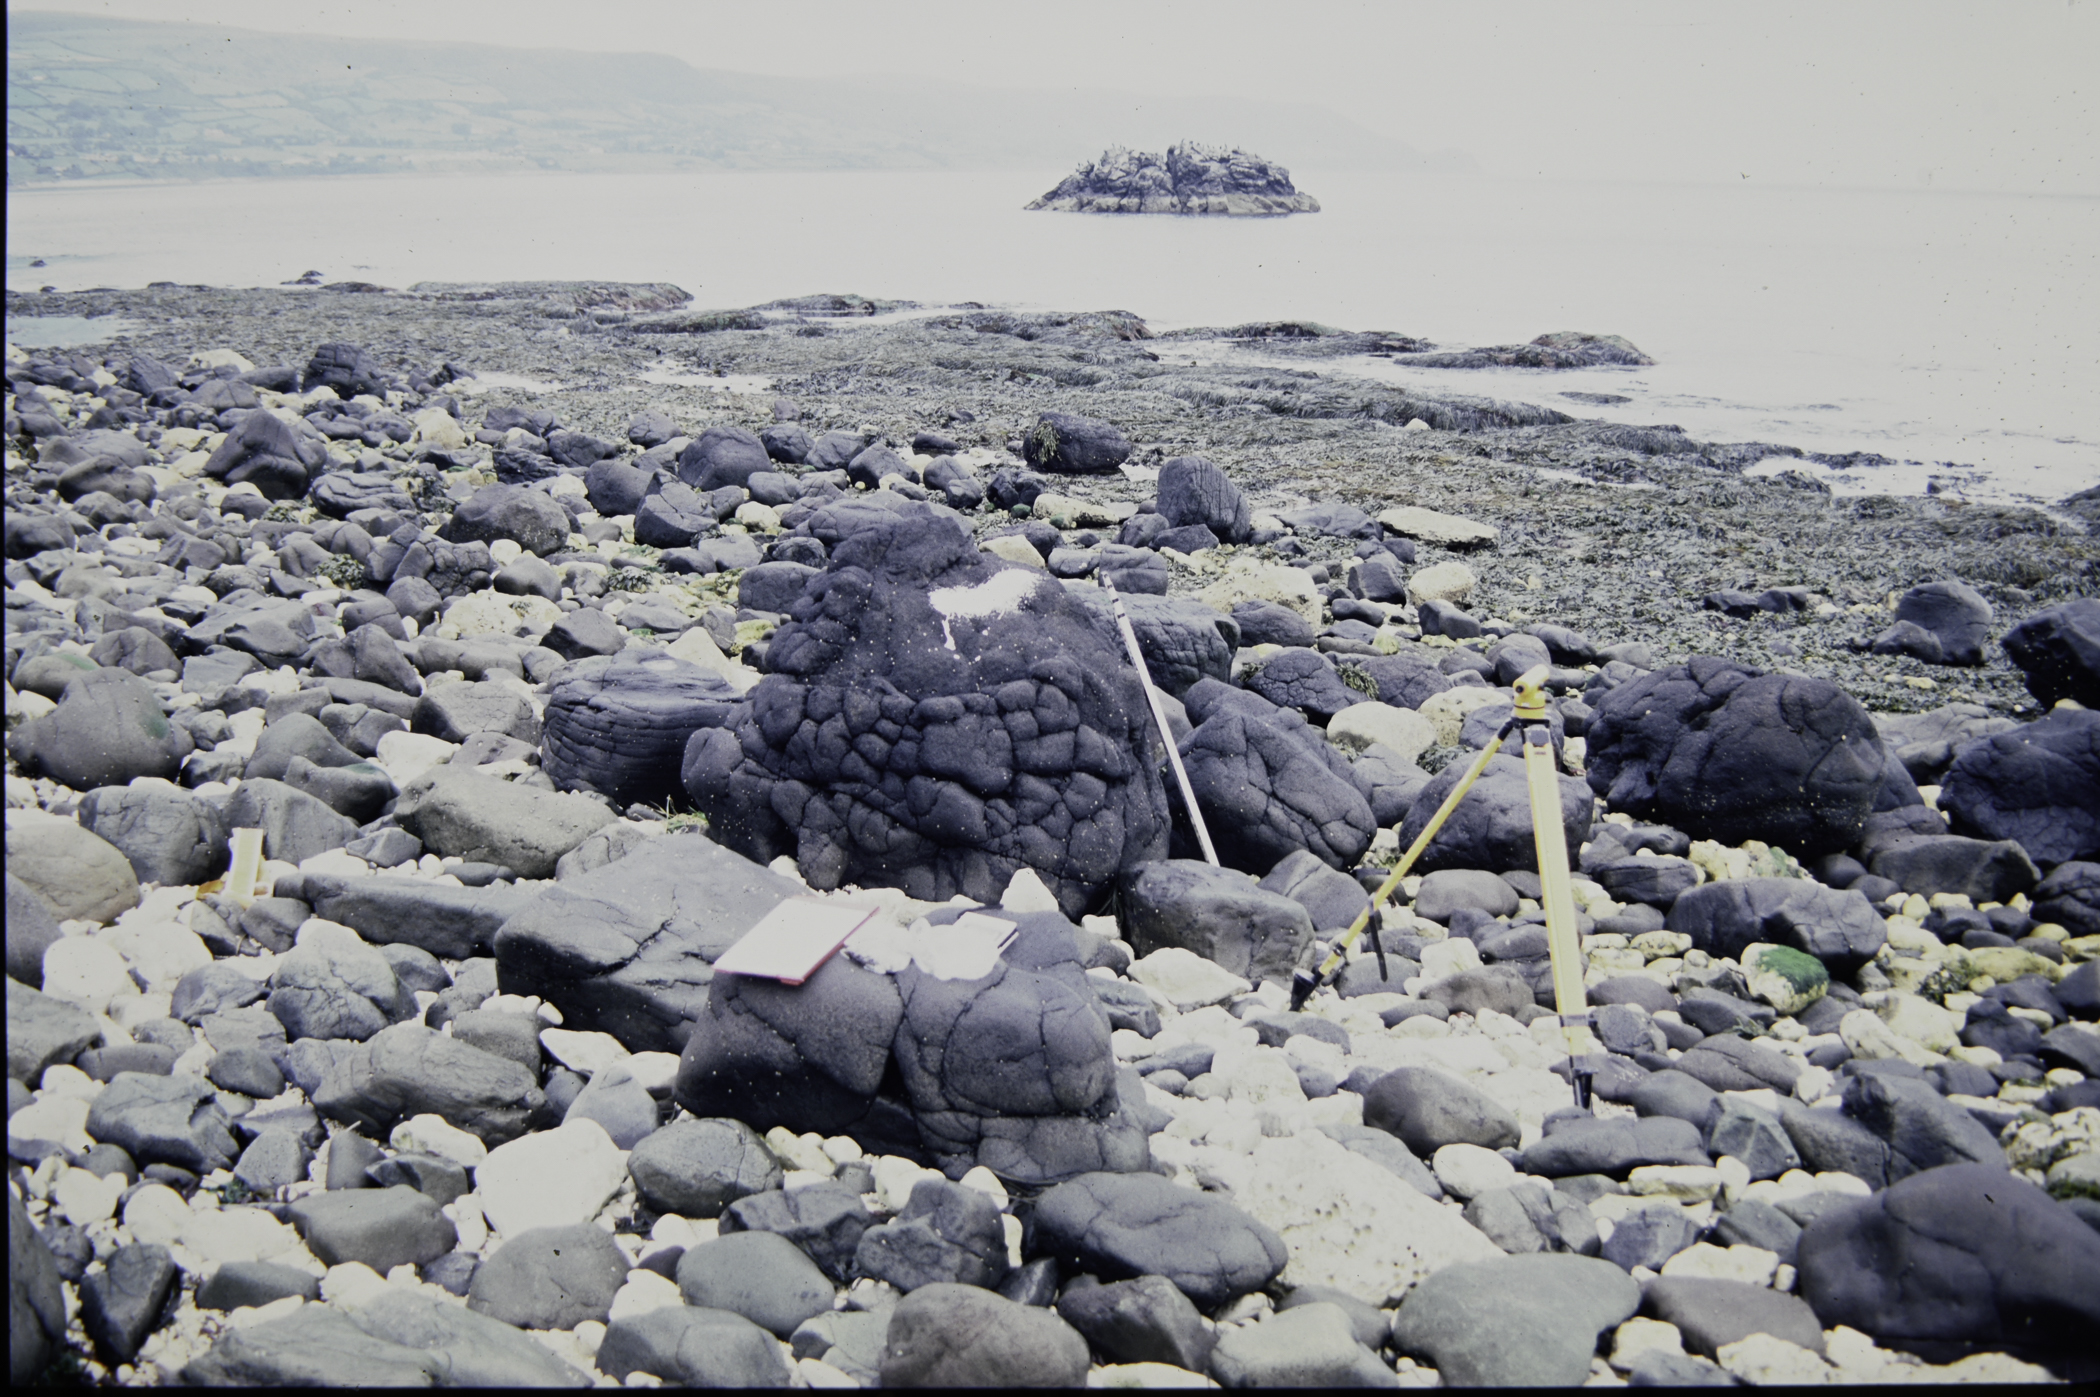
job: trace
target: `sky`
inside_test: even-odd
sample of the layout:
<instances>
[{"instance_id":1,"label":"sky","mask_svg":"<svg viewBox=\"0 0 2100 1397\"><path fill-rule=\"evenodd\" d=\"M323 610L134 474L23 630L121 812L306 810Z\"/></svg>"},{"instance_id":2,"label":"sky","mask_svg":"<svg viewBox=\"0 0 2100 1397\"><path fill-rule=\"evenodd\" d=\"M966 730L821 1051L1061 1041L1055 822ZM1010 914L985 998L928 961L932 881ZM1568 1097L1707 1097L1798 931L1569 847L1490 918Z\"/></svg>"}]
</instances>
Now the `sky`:
<instances>
[{"instance_id":1,"label":"sky","mask_svg":"<svg viewBox=\"0 0 2100 1397\"><path fill-rule=\"evenodd\" d=\"M1421 150L1464 150L1489 174L1528 178L1698 181L2100 195L2100 0L1824 0L1752 4L1446 0L1058 0L1054 5L987 0L765 0L338 0L304 4L270 0L10 0L9 8L222 24L261 30L668 53L700 66L811 80L852 73L935 90L942 80L1054 90L1111 88L1314 102Z\"/></svg>"}]
</instances>

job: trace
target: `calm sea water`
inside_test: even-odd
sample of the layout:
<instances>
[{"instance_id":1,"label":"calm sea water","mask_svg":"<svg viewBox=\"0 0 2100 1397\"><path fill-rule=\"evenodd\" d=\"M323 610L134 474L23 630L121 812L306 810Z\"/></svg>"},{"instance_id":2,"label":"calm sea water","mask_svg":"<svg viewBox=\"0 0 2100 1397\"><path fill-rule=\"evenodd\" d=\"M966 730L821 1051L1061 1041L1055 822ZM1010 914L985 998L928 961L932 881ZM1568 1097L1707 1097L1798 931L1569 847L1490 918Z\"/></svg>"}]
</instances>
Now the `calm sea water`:
<instances>
[{"instance_id":1,"label":"calm sea water","mask_svg":"<svg viewBox=\"0 0 2100 1397\"><path fill-rule=\"evenodd\" d=\"M1059 176L1049 172L425 176L31 189L8 198L7 286L132 287L163 279L233 286L272 285L308 270L402 286L421 280L580 278L676 281L706 307L734 307L824 290L937 303L969 300L1027 308L1132 310L1160 329L1290 317L1423 336L1447 346L1507 343L1566 328L1625 335L1658 361L1653 369L1572 372L1408 370L1370 359L1330 367L1463 392L1546 403L1620 421L1675 423L1704 439L1776 441L1827 452L1872 451L1918 465L1850 472L1833 482L1845 491L1943 490L1968 497L2054 499L2100 479L2100 199L1646 184L1603 185L1298 171L1298 182L1324 203L1321 214L1259 221L1025 213L1021 206ZM1566 391L1622 393L1625 405L1573 406Z\"/></svg>"}]
</instances>

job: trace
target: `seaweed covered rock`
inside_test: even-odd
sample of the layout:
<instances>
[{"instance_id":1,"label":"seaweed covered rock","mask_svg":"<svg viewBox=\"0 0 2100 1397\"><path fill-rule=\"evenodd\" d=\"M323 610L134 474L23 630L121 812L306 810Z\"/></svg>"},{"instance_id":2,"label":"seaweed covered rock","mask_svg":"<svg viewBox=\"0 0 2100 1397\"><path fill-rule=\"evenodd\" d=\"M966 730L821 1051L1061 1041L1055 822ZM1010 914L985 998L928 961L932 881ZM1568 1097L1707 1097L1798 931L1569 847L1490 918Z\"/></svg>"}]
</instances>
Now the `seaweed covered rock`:
<instances>
[{"instance_id":1,"label":"seaweed covered rock","mask_svg":"<svg viewBox=\"0 0 2100 1397\"><path fill-rule=\"evenodd\" d=\"M1873 723L1859 703L1829 680L1790 674L1768 674L1716 656L1694 656L1688 663L1641 675L1606 692L1587 731L1589 784L1613 809L1732 845L1758 838L1805 857L1841 851L1855 843L1885 781L1888 761Z\"/></svg>"},{"instance_id":2,"label":"seaweed covered rock","mask_svg":"<svg viewBox=\"0 0 2100 1397\"><path fill-rule=\"evenodd\" d=\"M543 717L542 767L561 790L596 790L624 808L636 802L661 804L679 791L678 770L686 742L697 728L721 725L739 695L718 675L664 652L631 650L612 656L588 658L565 665L554 680Z\"/></svg>"},{"instance_id":3,"label":"seaweed covered rock","mask_svg":"<svg viewBox=\"0 0 2100 1397\"><path fill-rule=\"evenodd\" d=\"M961 894L994 903L1019 868L1034 867L1068 912L1086 910L1123 868L1165 854L1167 815L1146 700L1136 675L1083 608L1046 576L981 553L953 512L918 502L887 510L849 499L822 508L807 523L832 554L768 644L768 675L718 725L695 732L684 753L684 788L723 843L760 862L791 854L812 887L888 885L929 901Z\"/></svg>"}]
</instances>

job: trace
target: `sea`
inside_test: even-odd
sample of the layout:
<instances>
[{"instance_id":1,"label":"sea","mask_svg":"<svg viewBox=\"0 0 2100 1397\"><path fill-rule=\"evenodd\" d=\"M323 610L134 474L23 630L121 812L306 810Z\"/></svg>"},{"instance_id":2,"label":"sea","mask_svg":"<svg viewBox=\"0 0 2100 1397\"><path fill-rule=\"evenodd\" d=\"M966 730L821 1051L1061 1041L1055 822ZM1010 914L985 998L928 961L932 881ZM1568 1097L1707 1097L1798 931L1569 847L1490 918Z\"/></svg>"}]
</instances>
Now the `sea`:
<instances>
[{"instance_id":1,"label":"sea","mask_svg":"<svg viewBox=\"0 0 2100 1397\"><path fill-rule=\"evenodd\" d=\"M964 301L1018 309L1131 311L1159 330L1290 319L1425 338L1445 348L1506 344L1565 329L1623 335L1656 361L1652 367L1568 371L1419 369L1368 357L1290 364L1431 389L1537 403L1624 423L1671 423L1704 440L1773 442L1837 456L1869 452L1894 464L1821 468L1838 493L1932 493L1979 502L2048 503L2100 483L2100 197L1727 184L1569 182L1363 171L1294 171L1323 210L1279 219L1116 216L1024 210L1062 171L436 174L73 185L9 191L5 282L10 289L136 287L158 280L236 287L278 285L308 272L401 287L424 281L587 279L676 282L703 308L733 308L817 292L847 292L937 308ZM93 341L110 327L8 320L12 343ZM1222 352L1232 362L1265 363L1251 347ZM1624 398L1600 405L1567 394Z\"/></svg>"}]
</instances>

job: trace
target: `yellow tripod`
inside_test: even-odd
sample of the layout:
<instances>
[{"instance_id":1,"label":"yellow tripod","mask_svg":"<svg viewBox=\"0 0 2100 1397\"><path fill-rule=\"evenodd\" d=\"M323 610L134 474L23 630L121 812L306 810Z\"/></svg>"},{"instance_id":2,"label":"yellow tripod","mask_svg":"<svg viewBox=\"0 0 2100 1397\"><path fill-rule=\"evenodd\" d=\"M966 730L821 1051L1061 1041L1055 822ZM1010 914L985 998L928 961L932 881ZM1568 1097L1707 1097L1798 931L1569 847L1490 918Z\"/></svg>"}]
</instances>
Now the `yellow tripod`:
<instances>
[{"instance_id":1,"label":"yellow tripod","mask_svg":"<svg viewBox=\"0 0 2100 1397\"><path fill-rule=\"evenodd\" d=\"M1521 732L1548 936L1556 1010L1568 1043L1571 1078L1578 1106L1589 1108L1591 1074L1580 1068L1581 1046L1576 1030L1587 1022L1586 998L1545 687L1547 668L1540 665L1516 679L1514 714L1484 748L1359 915L1316 970L1299 970L1293 979L1292 1008L1296 1011L1341 968L1348 951L1368 929L1383 972L1385 959L1380 933L1383 907L1505 742L1514 732Z\"/></svg>"}]
</instances>

